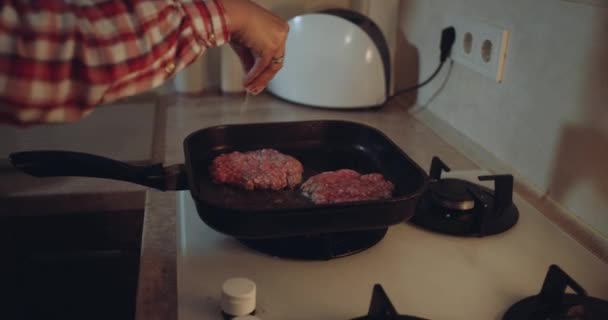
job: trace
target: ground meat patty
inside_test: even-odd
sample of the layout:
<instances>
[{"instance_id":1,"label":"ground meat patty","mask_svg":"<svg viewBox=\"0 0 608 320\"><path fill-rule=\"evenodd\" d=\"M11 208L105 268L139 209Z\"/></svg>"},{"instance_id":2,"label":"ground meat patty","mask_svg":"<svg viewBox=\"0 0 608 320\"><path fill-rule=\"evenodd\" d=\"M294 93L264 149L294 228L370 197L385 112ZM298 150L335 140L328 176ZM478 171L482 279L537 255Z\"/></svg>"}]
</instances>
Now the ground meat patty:
<instances>
[{"instance_id":1,"label":"ground meat patty","mask_svg":"<svg viewBox=\"0 0 608 320\"><path fill-rule=\"evenodd\" d=\"M314 203L319 204L334 203L391 198L394 187L392 183L384 179L383 175L376 173L362 175L355 171L348 169L342 169L336 171L324 172L308 179L301 187L303 194L311 199Z\"/></svg>"},{"instance_id":2,"label":"ground meat patty","mask_svg":"<svg viewBox=\"0 0 608 320\"><path fill-rule=\"evenodd\" d=\"M214 159L209 169L212 178L215 183L227 184L241 187L248 190L261 189L266 189L279 190L288 187L293 188L300 184L302 179L303 166L298 160L293 157L283 154L273 149L262 149L254 151L246 152L242 153L237 151L220 155Z\"/></svg>"}]
</instances>

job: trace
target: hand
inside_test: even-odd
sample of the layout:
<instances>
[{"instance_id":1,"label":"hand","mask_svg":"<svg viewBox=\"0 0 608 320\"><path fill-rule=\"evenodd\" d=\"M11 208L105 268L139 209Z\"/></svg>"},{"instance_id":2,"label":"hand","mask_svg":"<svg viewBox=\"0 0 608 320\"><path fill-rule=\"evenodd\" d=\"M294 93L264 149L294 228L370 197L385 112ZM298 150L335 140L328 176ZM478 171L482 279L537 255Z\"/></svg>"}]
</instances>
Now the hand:
<instances>
[{"instance_id":1,"label":"hand","mask_svg":"<svg viewBox=\"0 0 608 320\"><path fill-rule=\"evenodd\" d=\"M285 44L289 28L288 24L282 19L251 1L247 0L222 0L229 20L229 27L231 34L231 46L240 58L246 73L242 84L250 93L257 94L263 90L268 83L281 68L283 64L281 59L285 54Z\"/></svg>"}]
</instances>

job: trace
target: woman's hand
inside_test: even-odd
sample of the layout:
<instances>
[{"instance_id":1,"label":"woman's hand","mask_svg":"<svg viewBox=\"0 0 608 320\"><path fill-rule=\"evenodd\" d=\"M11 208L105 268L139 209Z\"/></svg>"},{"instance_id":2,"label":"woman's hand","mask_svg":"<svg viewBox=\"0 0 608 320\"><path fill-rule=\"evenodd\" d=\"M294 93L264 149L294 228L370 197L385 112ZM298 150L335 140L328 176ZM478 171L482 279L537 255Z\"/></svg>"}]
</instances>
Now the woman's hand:
<instances>
[{"instance_id":1,"label":"woman's hand","mask_svg":"<svg viewBox=\"0 0 608 320\"><path fill-rule=\"evenodd\" d=\"M283 64L283 58L285 54L285 44L289 28L286 22L272 13L251 1L247 0L222 0L225 8L231 35L231 46L240 58L246 73L243 82L244 87L253 94L257 94L263 90L268 83L281 68Z\"/></svg>"}]
</instances>

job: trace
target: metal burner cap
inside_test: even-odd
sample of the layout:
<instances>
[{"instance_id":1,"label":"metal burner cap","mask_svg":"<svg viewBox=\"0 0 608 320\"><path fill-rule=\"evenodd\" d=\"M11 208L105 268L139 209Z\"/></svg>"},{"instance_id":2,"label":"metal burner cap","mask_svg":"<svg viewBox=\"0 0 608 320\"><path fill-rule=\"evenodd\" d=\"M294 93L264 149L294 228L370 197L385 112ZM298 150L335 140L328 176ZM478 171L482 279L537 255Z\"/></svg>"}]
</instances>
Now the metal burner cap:
<instances>
[{"instance_id":1,"label":"metal burner cap","mask_svg":"<svg viewBox=\"0 0 608 320\"><path fill-rule=\"evenodd\" d=\"M468 190L471 188L480 188L474 184L464 180L456 179L442 179L431 184L429 188L433 199L441 206L448 209L467 211L473 209L475 206L475 200Z\"/></svg>"}]
</instances>

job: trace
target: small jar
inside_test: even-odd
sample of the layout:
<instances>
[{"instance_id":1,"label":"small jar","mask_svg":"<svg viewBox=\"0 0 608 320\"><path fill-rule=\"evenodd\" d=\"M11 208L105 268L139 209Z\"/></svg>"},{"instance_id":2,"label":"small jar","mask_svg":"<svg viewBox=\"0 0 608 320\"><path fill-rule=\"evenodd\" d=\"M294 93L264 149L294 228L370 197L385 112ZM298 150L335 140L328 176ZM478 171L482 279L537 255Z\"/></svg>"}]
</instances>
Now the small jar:
<instances>
[{"instance_id":1,"label":"small jar","mask_svg":"<svg viewBox=\"0 0 608 320\"><path fill-rule=\"evenodd\" d=\"M256 307L256 285L252 280L245 278L232 278L225 281L222 286L222 293L220 302L220 306L225 319L232 319L235 317L240 317L254 314Z\"/></svg>"}]
</instances>

